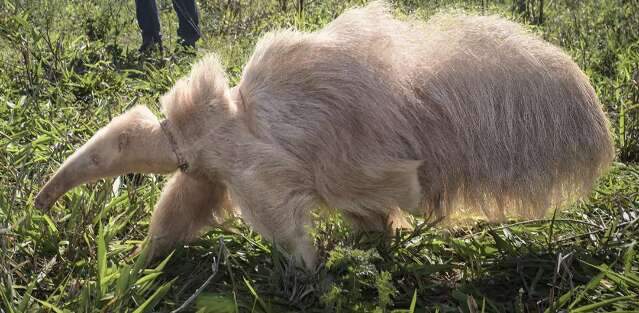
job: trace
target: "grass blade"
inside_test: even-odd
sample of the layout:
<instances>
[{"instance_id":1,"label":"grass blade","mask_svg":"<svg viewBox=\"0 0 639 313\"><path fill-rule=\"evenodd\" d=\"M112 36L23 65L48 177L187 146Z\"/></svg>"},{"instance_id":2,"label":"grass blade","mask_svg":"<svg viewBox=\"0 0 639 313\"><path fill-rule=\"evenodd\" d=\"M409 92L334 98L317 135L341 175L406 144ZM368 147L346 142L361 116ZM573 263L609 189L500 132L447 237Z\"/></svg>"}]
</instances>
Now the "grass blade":
<instances>
[{"instance_id":1,"label":"grass blade","mask_svg":"<svg viewBox=\"0 0 639 313\"><path fill-rule=\"evenodd\" d=\"M271 312L269 307L267 305L261 298L254 289L251 284L246 278L247 277L243 277L245 284L253 296L260 305L265 312L269 313Z\"/></svg>"},{"instance_id":2,"label":"grass blade","mask_svg":"<svg viewBox=\"0 0 639 313\"><path fill-rule=\"evenodd\" d=\"M415 289L411 302L409 309L409 313L414 313L415 311L416 304L417 298L417 289Z\"/></svg>"},{"instance_id":3,"label":"grass blade","mask_svg":"<svg viewBox=\"0 0 639 313\"><path fill-rule=\"evenodd\" d=\"M106 248L104 227L100 223L99 228L98 235L96 239L97 243L97 263L98 281L99 293L98 298L102 298L106 291L106 274L107 270L106 259Z\"/></svg>"},{"instance_id":4,"label":"grass blade","mask_svg":"<svg viewBox=\"0 0 639 313\"><path fill-rule=\"evenodd\" d=\"M174 279L168 282L161 286L141 305L132 313L141 313L150 312L161 299L169 290L171 286L178 278L174 278Z\"/></svg>"},{"instance_id":5,"label":"grass blade","mask_svg":"<svg viewBox=\"0 0 639 313\"><path fill-rule=\"evenodd\" d=\"M634 299L636 301L637 297L633 295L634 296L622 296L604 300L577 308L571 311L571 313L576 313L589 312L602 307L621 301Z\"/></svg>"}]
</instances>

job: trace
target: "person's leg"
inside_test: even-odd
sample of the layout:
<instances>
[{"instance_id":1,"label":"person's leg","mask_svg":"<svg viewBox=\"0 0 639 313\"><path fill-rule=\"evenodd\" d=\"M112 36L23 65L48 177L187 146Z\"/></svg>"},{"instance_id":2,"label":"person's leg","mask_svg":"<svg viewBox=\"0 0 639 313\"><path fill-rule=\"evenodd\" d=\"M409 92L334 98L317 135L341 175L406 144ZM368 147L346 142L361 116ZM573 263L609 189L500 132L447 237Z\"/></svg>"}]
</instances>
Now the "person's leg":
<instances>
[{"instance_id":1,"label":"person's leg","mask_svg":"<svg viewBox=\"0 0 639 313\"><path fill-rule=\"evenodd\" d=\"M177 33L180 38L180 44L187 46L195 47L195 42L200 38L199 17L198 11L196 5L195 0L172 0L174 8L178 16L179 24Z\"/></svg>"},{"instance_id":2,"label":"person's leg","mask_svg":"<svg viewBox=\"0 0 639 313\"><path fill-rule=\"evenodd\" d=\"M135 0L136 8L136 15L138 23L142 33L142 44L139 50L144 51L149 49L157 44L161 50L161 39L159 15L156 0Z\"/></svg>"}]
</instances>

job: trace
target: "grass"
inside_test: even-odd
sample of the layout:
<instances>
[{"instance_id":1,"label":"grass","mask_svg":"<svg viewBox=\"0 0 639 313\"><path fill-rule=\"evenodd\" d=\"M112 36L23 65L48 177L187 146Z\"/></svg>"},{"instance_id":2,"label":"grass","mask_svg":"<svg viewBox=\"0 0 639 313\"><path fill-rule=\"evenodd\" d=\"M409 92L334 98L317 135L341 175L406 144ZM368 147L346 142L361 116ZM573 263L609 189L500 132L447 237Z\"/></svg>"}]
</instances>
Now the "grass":
<instances>
[{"instance_id":1,"label":"grass","mask_svg":"<svg viewBox=\"0 0 639 313\"><path fill-rule=\"evenodd\" d=\"M169 1L160 1L166 53L142 57L135 51L140 42L131 0L73 2L61 0L33 1L4 0L0 5L0 264L0 312L171 312L187 302L182 311L220 312L639 312L639 260L636 243L639 236L639 49L639 2L635 0L475 1L393 1L398 14L427 17L439 10L463 9L485 14L498 13L528 25L530 29L569 52L590 77L610 117L619 159L588 198L541 221L512 221L499 225L476 221L452 227L433 227L428 220L416 219L416 229L383 239L381 234L353 234L337 214L320 217L314 237L324 264L313 274L292 267L279 250L236 219L208 232L192 244L180 247L164 259L147 264L132 252L145 241L150 212L166 179L148 174L138 183L125 176L79 187L66 194L50 211L40 211L33 206L34 195L60 163L107 121L135 104L145 104L157 112L159 96L189 70L193 57L174 53L176 20ZM363 1L305 1L302 9L298 1L216 1L200 2L202 37L198 54L214 51L220 54L232 82L237 82L241 69L257 39L268 30L286 26L310 31L326 24L346 8Z\"/></svg>"}]
</instances>

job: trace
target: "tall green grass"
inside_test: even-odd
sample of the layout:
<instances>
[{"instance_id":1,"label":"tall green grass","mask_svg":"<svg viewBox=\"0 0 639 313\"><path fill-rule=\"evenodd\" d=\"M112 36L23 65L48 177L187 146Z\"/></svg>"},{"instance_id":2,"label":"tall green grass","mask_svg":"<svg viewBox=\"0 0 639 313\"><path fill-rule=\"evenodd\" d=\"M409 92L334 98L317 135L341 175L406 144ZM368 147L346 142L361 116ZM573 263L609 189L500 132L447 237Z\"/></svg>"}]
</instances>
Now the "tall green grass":
<instances>
[{"instance_id":1,"label":"tall green grass","mask_svg":"<svg viewBox=\"0 0 639 313\"><path fill-rule=\"evenodd\" d=\"M384 239L382 234L353 234L337 214L319 217L315 240L324 264L314 273L305 272L292 266L278 248L265 241L237 219L204 234L201 239L149 264L143 262L145 250L133 253L144 242L150 214L165 178L148 174L139 185L125 176L79 187L66 194L51 210L41 211L32 206L35 193L63 160L107 121L135 104L144 104L158 112L158 97L189 70L193 57L174 52L176 20L169 1L160 1L166 53L140 57L136 50L140 40L130 0L72 2L64 0L35 1L7 0L0 3L0 233L0 312L169 312L186 303L184 311L220 312L631 312L639 307L639 261L636 244L639 233L639 167L636 163L639 159L639 2L635 0L475 1L392 1L398 14L426 18L439 10L463 9L483 14L501 14L525 24L548 40L565 48L590 77L611 119L619 161L588 198L544 220L491 225L480 221L446 229L432 226L429 220L416 219L416 229ZM221 55L232 82L236 82L256 40L268 30L287 26L310 31L322 27L346 8L365 1L217 1L200 2L202 37L198 54L214 51Z\"/></svg>"}]
</instances>

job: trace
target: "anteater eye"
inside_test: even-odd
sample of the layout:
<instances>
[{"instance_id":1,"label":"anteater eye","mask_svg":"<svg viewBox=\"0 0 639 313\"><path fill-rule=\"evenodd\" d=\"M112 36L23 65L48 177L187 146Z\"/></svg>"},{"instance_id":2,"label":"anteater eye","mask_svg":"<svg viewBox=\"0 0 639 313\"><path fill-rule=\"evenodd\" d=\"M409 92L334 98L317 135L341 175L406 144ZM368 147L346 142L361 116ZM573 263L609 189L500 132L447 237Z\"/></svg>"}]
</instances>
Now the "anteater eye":
<instances>
[{"instance_id":1,"label":"anteater eye","mask_svg":"<svg viewBox=\"0 0 639 313\"><path fill-rule=\"evenodd\" d=\"M127 147L129 139L128 133L127 132L123 132L119 134L118 139L118 151L121 152Z\"/></svg>"}]
</instances>

